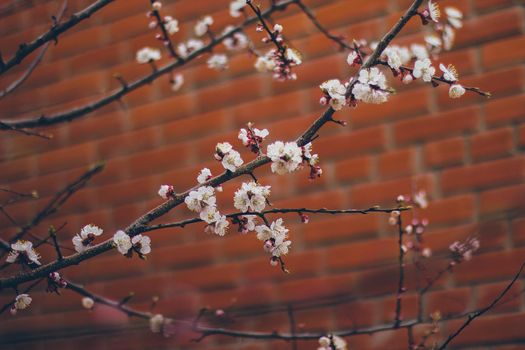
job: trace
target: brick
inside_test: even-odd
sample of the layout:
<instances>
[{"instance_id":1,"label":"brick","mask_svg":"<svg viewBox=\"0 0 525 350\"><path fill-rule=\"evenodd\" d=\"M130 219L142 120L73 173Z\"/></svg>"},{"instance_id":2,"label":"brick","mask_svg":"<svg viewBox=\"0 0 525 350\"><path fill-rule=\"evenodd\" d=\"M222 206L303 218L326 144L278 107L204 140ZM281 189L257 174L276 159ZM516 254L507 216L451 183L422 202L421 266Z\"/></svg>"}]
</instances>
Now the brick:
<instances>
[{"instance_id":1,"label":"brick","mask_svg":"<svg viewBox=\"0 0 525 350\"><path fill-rule=\"evenodd\" d=\"M409 175L414 172L415 164L415 150L408 148L382 154L378 160L378 170L381 177L385 179L391 178L395 178Z\"/></svg>"},{"instance_id":2,"label":"brick","mask_svg":"<svg viewBox=\"0 0 525 350\"><path fill-rule=\"evenodd\" d=\"M463 162L465 155L465 144L463 138L459 137L454 137L446 140L428 143L424 147L424 154L425 164L430 168L437 168L458 165Z\"/></svg>"},{"instance_id":3,"label":"brick","mask_svg":"<svg viewBox=\"0 0 525 350\"><path fill-rule=\"evenodd\" d=\"M472 136L471 141L471 153L474 161L480 161L486 159L498 158L510 155L512 151L514 142L513 141L513 132L512 128L503 128Z\"/></svg>"},{"instance_id":4,"label":"brick","mask_svg":"<svg viewBox=\"0 0 525 350\"><path fill-rule=\"evenodd\" d=\"M484 189L503 185L507 185L522 182L525 166L525 159L519 158L507 158L507 159L492 161L470 166L450 169L443 171L441 179L442 188L446 193L461 192L459 191Z\"/></svg>"}]
</instances>

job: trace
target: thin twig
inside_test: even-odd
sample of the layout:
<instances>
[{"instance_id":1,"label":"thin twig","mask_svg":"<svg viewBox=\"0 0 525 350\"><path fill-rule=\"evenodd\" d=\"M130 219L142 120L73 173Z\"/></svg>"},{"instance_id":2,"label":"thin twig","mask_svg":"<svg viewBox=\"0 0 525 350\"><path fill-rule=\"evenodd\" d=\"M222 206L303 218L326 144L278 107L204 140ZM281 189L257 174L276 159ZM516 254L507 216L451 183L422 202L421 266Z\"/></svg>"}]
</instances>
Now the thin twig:
<instances>
[{"instance_id":1,"label":"thin twig","mask_svg":"<svg viewBox=\"0 0 525 350\"><path fill-rule=\"evenodd\" d=\"M0 99L6 96L11 93L23 83L31 74L41 61L52 41L47 41L40 50L38 54L35 58L30 65L21 76L2 91L0 91ZM67 7L68 2L65 0L64 1L57 15L53 17L54 25L59 23ZM36 136L41 136L39 135L33 135Z\"/></svg>"},{"instance_id":2,"label":"thin twig","mask_svg":"<svg viewBox=\"0 0 525 350\"><path fill-rule=\"evenodd\" d=\"M404 261L405 251L403 243L403 234L404 232L402 224L402 218L400 213L397 220L398 230L398 237L399 255L399 259L398 263L399 267L399 279L396 300L394 326L398 327L401 322L402 316L401 317L402 300L402 296L405 291L404 283L405 273L405 265Z\"/></svg>"},{"instance_id":3,"label":"thin twig","mask_svg":"<svg viewBox=\"0 0 525 350\"><path fill-rule=\"evenodd\" d=\"M0 66L0 74L4 73L15 66L21 63L23 59L34 51L48 42L52 41L56 41L58 36L76 25L80 22L88 18L96 12L115 0L97 0L86 8L74 14L66 21L52 26L49 30L30 42L20 44L16 53L8 60L1 65Z\"/></svg>"},{"instance_id":4,"label":"thin twig","mask_svg":"<svg viewBox=\"0 0 525 350\"><path fill-rule=\"evenodd\" d=\"M120 99L135 90L151 83L161 76L170 73L175 69L191 61L202 54L211 50L225 39L240 31L245 27L257 21L259 17L255 16L249 18L240 25L228 32L218 36L212 41L199 50L195 50L182 60L178 60L168 64L145 76L128 84L128 85L112 92L106 96L80 107L76 107L72 109L47 116L43 115L36 117L11 121L7 120L0 121L0 130L8 130L24 128L33 128L52 125L77 119L100 108ZM276 11L285 9L295 0L287 0L263 12L261 16L266 17Z\"/></svg>"},{"instance_id":5,"label":"thin twig","mask_svg":"<svg viewBox=\"0 0 525 350\"><path fill-rule=\"evenodd\" d=\"M485 307L479 310L472 313L468 314L467 318L465 321L454 333L450 334L446 340L437 350L441 350L445 349L452 340L457 336L475 319L479 317L494 307L507 293L512 287L518 279L522 272L525 267L525 263L522 263L521 267L509 284L500 293L492 302Z\"/></svg>"}]
</instances>

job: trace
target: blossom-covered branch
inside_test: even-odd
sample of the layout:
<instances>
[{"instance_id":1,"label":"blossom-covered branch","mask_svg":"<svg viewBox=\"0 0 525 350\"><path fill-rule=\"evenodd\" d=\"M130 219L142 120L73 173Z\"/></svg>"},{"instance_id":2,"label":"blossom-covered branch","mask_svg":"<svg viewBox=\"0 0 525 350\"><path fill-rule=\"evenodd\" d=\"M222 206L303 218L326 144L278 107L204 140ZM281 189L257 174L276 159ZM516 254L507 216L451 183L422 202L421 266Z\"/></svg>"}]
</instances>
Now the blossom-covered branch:
<instances>
[{"instance_id":1,"label":"blossom-covered branch","mask_svg":"<svg viewBox=\"0 0 525 350\"><path fill-rule=\"evenodd\" d=\"M19 64L29 55L34 51L48 42L53 41L57 41L58 36L92 15L115 0L97 0L86 8L73 14L68 20L62 23L54 23L50 29L29 43L24 43L20 44L18 49L14 55L10 59L5 62L0 60L0 74L2 74ZM17 127L23 127L23 126L11 125Z\"/></svg>"},{"instance_id":2,"label":"blossom-covered branch","mask_svg":"<svg viewBox=\"0 0 525 350\"><path fill-rule=\"evenodd\" d=\"M224 215L229 218L237 218L241 216L257 216L262 217L268 214L276 214L280 213L282 214L293 213L301 215L306 213L313 214L328 214L332 215L343 214L358 214L381 213L390 213L394 211L403 211L410 210L410 207L391 208L385 209L376 207L365 209L342 209L338 210L322 208L318 209L302 208L276 208L259 212L241 212L228 214ZM142 232L147 232L155 230L177 227L184 227L190 224L202 222L206 222L200 218L192 218L177 222L154 225L151 225L144 228Z\"/></svg>"},{"instance_id":3,"label":"blossom-covered branch","mask_svg":"<svg viewBox=\"0 0 525 350\"><path fill-rule=\"evenodd\" d=\"M254 16L245 20L241 25L234 27L211 40L208 44L198 49L193 51L181 60L177 60L164 66L159 68L150 74L123 86L117 90L104 97L80 107L76 107L72 109L47 116L43 115L36 117L13 121L5 120L0 121L0 130L10 130L13 128L33 128L47 126L77 119L100 108L120 99L131 92L141 87L151 83L163 75L171 73L175 69L189 62L203 54L210 51L226 39L234 36L238 33L245 27L258 21L258 17ZM284 10L296 0L286 0L262 12L261 16L266 17L277 11Z\"/></svg>"},{"instance_id":4,"label":"blossom-covered branch","mask_svg":"<svg viewBox=\"0 0 525 350\"><path fill-rule=\"evenodd\" d=\"M145 230L150 222L164 215L185 201L186 197L200 188L213 188L218 187L225 182L242 175L253 174L254 170L273 161L272 170L277 171L287 171L287 167L292 166L291 171L295 170L299 164L295 162L296 156L294 147L305 147L312 140L319 129L325 124L331 120L335 111L331 106L295 141L283 145L275 144L275 157L270 157L266 155L260 155L249 163L243 165L235 164L233 168L228 169L228 165L224 163L226 169L224 173L208 180L201 184L182 193L171 195L167 201L146 213L130 224L123 232L130 237L138 236ZM84 251L78 253L36 268L27 272L22 272L10 277L0 279L0 288L12 287L44 276L69 266L77 264L85 260L110 250L114 247L114 242L111 238L97 245L86 247ZM376 49L366 60L357 74L362 70L368 68L375 62L382 52L405 25L417 12L419 6L423 0L415 0L406 12L377 45ZM224 149L217 148L218 156L224 161L235 160L234 153L229 152L231 145ZM286 146L293 150L293 154L287 154L279 155L279 149L286 151ZM285 2L272 8L285 5L292 2ZM254 17L246 21L255 21L258 17ZM350 85L347 90L348 95L351 91ZM285 156L286 162L280 159ZM266 233L260 236L265 237ZM268 9L265 13L269 14ZM288 160L293 162L289 164Z\"/></svg>"}]
</instances>

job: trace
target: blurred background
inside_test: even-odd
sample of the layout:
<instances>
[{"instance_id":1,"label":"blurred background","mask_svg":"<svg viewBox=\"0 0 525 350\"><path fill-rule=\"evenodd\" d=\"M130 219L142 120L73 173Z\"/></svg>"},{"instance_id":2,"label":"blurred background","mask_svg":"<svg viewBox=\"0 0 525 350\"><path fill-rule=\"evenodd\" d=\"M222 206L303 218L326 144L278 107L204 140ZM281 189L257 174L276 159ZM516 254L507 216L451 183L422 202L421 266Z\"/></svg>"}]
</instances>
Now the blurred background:
<instances>
[{"instance_id":1,"label":"blurred background","mask_svg":"<svg viewBox=\"0 0 525 350\"><path fill-rule=\"evenodd\" d=\"M460 265L453 274L446 274L424 299L425 315L438 310L444 315L459 314L486 305L501 291L525 259L524 179L525 115L525 15L521 0L448 0L439 3L462 9L466 19L452 50L441 55L439 62L456 64L462 83L492 92L491 100L469 93L457 100L448 99L448 88L419 84L402 86L387 75L399 92L385 105L345 109L337 115L349 125L326 124L313 146L320 157L324 175L311 183L306 169L284 177L270 174L269 167L255 171L261 183L272 186L271 202L277 207L348 208L393 207L397 195L425 189L431 201L428 208L417 213L430 221L424 242L434 253L424 264L429 277L448 263L450 243L477 235L482 246L471 261ZM178 192L193 186L200 168L208 167L217 175L222 167L212 158L216 142L230 141L247 162L253 158L237 140L238 130L249 122L270 131L269 142L295 139L321 112L319 83L332 78L346 79L356 71L346 65L346 55L316 30L305 15L293 5L273 19L284 26L285 37L303 54L304 64L296 69L298 81L279 83L253 69L255 58L247 53L230 54L230 68L222 73L208 69L205 56L180 69L186 81L180 91L172 92L167 75L82 119L40 130L54 135L52 141L3 131L0 137L0 187L23 192L37 190L41 198L9 206L6 210L19 225L28 222L56 192L84 172L93 163L104 160L106 168L32 233L46 235L48 226L66 224L58 236L63 244L72 248L71 239L88 222L104 228L104 240L148 210L162 203L156 192L161 184L172 184ZM202 307L211 310L205 322L217 326L258 331L290 331L289 309L293 313L296 331L330 331L388 323L393 319L397 282L397 231L388 224L388 213L356 216L310 216L310 224L302 224L297 214L284 217L293 245L286 262L290 275L268 265L268 257L253 234L240 235L234 227L225 238L205 233L203 224L152 232L152 252L146 260L123 258L116 250L63 271L63 275L117 301L134 292L130 305L148 311L155 296L160 300L153 310L176 319L191 321ZM83 105L119 87L115 73L130 82L151 72L149 66L136 64L135 52L144 46L161 47L148 25L149 0L117 0L57 39L33 74L16 92L0 100L1 119L33 117ZM31 293L33 304L13 317L7 312L0 316L0 349L231 349L254 350L277 349L317 349L317 342L286 343L210 337L199 343L188 342L194 335L182 329L169 340L149 331L149 324L97 304L92 311L82 309L80 296L65 289L60 295L46 293L43 285ZM411 2L407 0L305 0L325 27L350 39L378 40ZM451 348L514 350L525 349L525 301L521 291L525 284L521 278L503 304L472 324ZM62 4L62 0L4 1L0 5L0 46L4 60L10 58L20 43L29 41L47 30ZM225 26L243 21L229 17L228 0L163 0L162 14L179 19L181 30L173 37L176 43L191 36L195 22L205 14L214 16L213 32L220 33ZM348 338L350 349L406 349L406 330ZM403 319L415 317L417 307L413 269L408 270ZM423 41L424 29L416 17L394 42L401 44ZM229 182L218 197L220 211L233 212L233 193L248 177ZM34 54L0 79L2 89L26 70ZM0 237L8 240L17 229L2 215ZM174 221L191 215L183 205L170 212L163 221ZM93 0L69 0L66 16L89 5ZM52 245L38 248L44 262L55 258ZM245 30L258 47L265 48L253 26ZM440 332L446 336L460 324L456 321L444 324ZM14 297L13 290L0 291L2 305ZM17 270L14 266L3 270L2 277ZM215 310L224 310L224 316L215 317ZM159 66L169 61L166 53Z\"/></svg>"}]
</instances>

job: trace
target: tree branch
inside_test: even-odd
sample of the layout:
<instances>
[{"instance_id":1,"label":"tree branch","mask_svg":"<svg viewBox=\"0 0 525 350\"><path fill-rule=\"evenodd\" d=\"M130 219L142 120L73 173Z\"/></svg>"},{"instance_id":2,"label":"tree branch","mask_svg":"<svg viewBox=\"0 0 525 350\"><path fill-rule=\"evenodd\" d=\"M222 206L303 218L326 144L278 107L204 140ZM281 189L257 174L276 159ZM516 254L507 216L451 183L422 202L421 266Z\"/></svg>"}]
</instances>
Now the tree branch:
<instances>
[{"instance_id":1,"label":"tree branch","mask_svg":"<svg viewBox=\"0 0 525 350\"><path fill-rule=\"evenodd\" d=\"M88 18L93 14L115 0L97 0L86 8L72 15L69 20L52 26L48 31L42 34L31 42L20 44L19 48L12 58L0 65L0 74L4 73L15 66L21 63L23 59L40 47L51 41L56 41L58 36L71 28L80 22Z\"/></svg>"}]
</instances>

